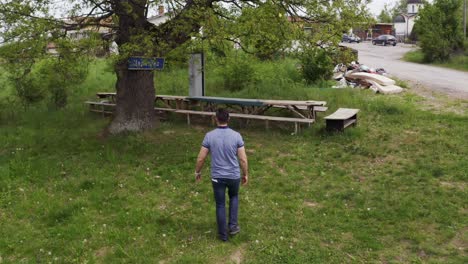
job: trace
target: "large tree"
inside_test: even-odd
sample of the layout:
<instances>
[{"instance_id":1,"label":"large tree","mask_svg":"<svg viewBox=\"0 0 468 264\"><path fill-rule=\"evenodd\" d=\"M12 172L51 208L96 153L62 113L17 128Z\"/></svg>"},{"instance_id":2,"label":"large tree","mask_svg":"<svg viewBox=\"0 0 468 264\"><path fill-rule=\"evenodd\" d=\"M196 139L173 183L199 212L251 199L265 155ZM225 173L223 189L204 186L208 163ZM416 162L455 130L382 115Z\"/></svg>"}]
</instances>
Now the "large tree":
<instances>
[{"instance_id":1,"label":"large tree","mask_svg":"<svg viewBox=\"0 0 468 264\"><path fill-rule=\"evenodd\" d=\"M244 1L240 0L154 0L0 0L0 36L5 43L15 43L12 47L16 56L21 53L23 59L36 57L37 53L31 54L31 47L35 47L35 51L43 49L45 44L67 37L66 31L88 27L93 25L111 27L119 50L119 56L115 63L117 102L115 116L109 127L110 133L118 133L124 131L140 131L153 127L155 89L152 71L127 70L127 60L129 56L164 56L194 38L208 39L210 43L227 40L238 43L245 51L257 54L263 58L268 58L275 48L285 48L291 40L307 40L307 45L324 46L337 45L342 32L346 31L355 24L364 22L367 18L366 6L370 0L338 0L332 1L310 0L273 0L269 1L255 0ZM163 4L171 9L171 18L163 24L155 25L148 22L148 17L157 6ZM314 25L311 34L304 34L303 28L307 25ZM74 19L65 20L57 19L58 14ZM113 23L101 23L111 18Z\"/></svg>"}]
</instances>

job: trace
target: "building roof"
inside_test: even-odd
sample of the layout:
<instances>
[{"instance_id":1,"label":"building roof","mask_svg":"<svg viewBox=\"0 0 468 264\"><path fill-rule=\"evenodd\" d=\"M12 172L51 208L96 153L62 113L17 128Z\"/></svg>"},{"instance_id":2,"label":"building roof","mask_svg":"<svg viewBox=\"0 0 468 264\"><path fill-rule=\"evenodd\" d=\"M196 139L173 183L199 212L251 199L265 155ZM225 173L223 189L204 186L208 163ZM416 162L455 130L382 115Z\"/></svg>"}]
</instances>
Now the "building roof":
<instances>
[{"instance_id":1,"label":"building roof","mask_svg":"<svg viewBox=\"0 0 468 264\"><path fill-rule=\"evenodd\" d=\"M405 17L404 16L400 14L401 15L397 15L394 19L394 23L405 23L406 21Z\"/></svg>"},{"instance_id":2,"label":"building roof","mask_svg":"<svg viewBox=\"0 0 468 264\"><path fill-rule=\"evenodd\" d=\"M423 1L421 0L408 0L408 4L423 4Z\"/></svg>"}]
</instances>

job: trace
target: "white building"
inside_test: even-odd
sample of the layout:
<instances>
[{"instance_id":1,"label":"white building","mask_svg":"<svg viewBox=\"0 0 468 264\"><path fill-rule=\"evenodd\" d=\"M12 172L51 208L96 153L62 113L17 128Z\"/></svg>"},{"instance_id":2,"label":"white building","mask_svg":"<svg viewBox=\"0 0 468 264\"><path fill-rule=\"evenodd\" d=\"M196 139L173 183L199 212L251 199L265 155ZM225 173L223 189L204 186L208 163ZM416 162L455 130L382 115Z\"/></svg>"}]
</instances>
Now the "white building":
<instances>
[{"instance_id":1,"label":"white building","mask_svg":"<svg viewBox=\"0 0 468 264\"><path fill-rule=\"evenodd\" d=\"M149 22L155 25L158 25L163 23L170 19L170 12L166 13L164 9L164 6L159 6L158 9L158 14L154 16L148 18L148 22Z\"/></svg>"},{"instance_id":2,"label":"white building","mask_svg":"<svg viewBox=\"0 0 468 264\"><path fill-rule=\"evenodd\" d=\"M410 36L412 31L419 11L424 5L422 0L408 0L407 11L408 12L400 14L394 18L394 22L395 34L398 40L403 40Z\"/></svg>"}]
</instances>

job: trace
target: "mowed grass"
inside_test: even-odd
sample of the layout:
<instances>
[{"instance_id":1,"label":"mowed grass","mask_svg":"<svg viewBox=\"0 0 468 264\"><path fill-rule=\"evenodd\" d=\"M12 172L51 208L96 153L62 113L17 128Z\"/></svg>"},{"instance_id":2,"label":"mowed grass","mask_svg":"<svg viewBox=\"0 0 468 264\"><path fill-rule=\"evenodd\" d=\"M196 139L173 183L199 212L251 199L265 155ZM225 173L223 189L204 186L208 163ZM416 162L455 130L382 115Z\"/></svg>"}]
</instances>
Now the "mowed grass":
<instances>
[{"instance_id":1,"label":"mowed grass","mask_svg":"<svg viewBox=\"0 0 468 264\"><path fill-rule=\"evenodd\" d=\"M240 190L240 224L243 231L227 243L220 243L216 238L215 210L207 163L203 172L203 181L197 185L194 181L194 164L204 134L213 128L208 120L202 118L189 127L182 117L171 116L154 130L139 134L103 137L101 133L110 120L90 113L82 102L102 88L84 88L67 109L60 111L49 111L39 107L16 111L1 121L0 131L0 259L5 263L122 263L231 263L339 263L467 263L467 193L466 186L468 170L468 118L466 114L438 113L420 110L421 99L408 93L394 96L380 96L367 91L347 89L320 89L294 84L286 90L265 85L233 93L224 91L222 95L246 96L250 93L273 98L326 100L331 112L340 107L360 108L358 126L341 133L326 133L322 117L310 128L304 128L299 135L291 135L293 126L282 124L266 132L260 122L246 126L238 122L232 124L244 137L250 164L250 184ZM160 84L158 93L176 93L183 88L166 85L168 72L155 77ZM108 79L96 81L99 75L93 75L86 85L104 85L113 81ZM212 86L210 95L222 94Z\"/></svg>"},{"instance_id":2,"label":"mowed grass","mask_svg":"<svg viewBox=\"0 0 468 264\"><path fill-rule=\"evenodd\" d=\"M443 63L438 62L432 63L430 64L432 65L454 69L468 72L468 56L464 55L457 55L453 57L448 61ZM411 51L405 54L403 58L405 61L417 63L425 64L424 59L424 55L421 50L414 50L416 51Z\"/></svg>"}]
</instances>

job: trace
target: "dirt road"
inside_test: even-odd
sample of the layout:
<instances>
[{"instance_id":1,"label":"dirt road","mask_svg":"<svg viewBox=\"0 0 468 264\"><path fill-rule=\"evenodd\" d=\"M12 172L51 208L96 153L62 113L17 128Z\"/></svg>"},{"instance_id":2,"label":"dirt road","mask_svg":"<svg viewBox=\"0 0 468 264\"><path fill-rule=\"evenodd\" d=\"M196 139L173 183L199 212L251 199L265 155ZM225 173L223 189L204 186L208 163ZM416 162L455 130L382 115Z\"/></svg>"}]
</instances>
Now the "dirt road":
<instances>
[{"instance_id":1,"label":"dirt road","mask_svg":"<svg viewBox=\"0 0 468 264\"><path fill-rule=\"evenodd\" d=\"M375 46L370 43L367 42L363 43L344 44L359 51L359 62L364 64L372 68L384 68L389 74L402 80L409 81L417 86L421 86L434 91L444 93L452 97L459 98L468 99L468 73L460 71L433 66L419 64L402 61L401 59L405 53L413 49L411 45L398 44L395 47L391 46Z\"/></svg>"}]
</instances>

